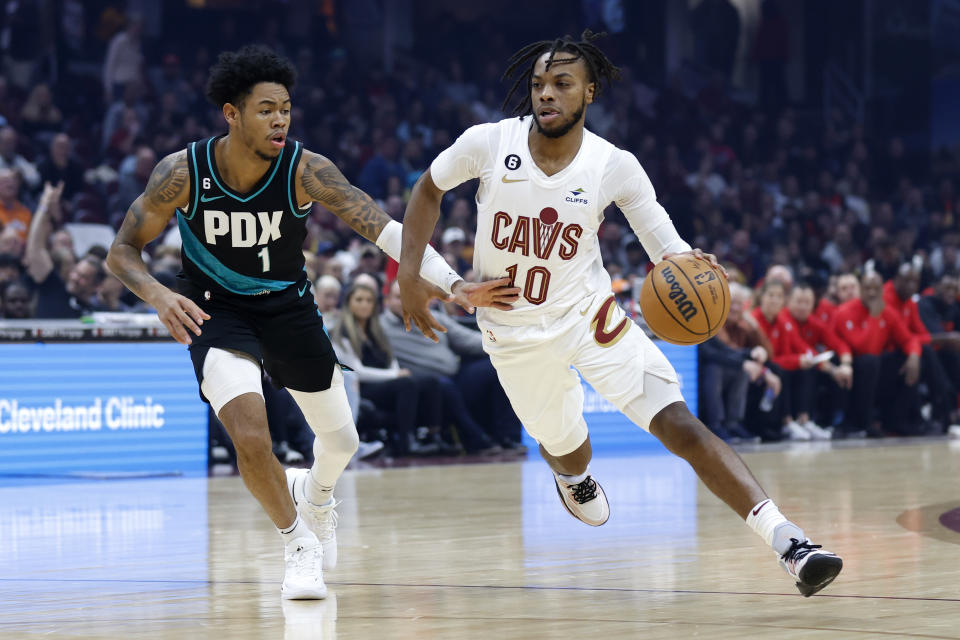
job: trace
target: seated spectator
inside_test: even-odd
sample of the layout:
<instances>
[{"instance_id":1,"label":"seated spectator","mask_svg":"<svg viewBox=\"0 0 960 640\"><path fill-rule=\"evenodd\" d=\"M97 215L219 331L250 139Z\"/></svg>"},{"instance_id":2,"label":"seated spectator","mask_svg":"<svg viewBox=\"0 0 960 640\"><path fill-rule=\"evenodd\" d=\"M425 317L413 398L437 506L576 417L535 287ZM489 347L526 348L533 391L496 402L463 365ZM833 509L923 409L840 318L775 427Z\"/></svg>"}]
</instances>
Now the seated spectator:
<instances>
[{"instance_id":1,"label":"seated spectator","mask_svg":"<svg viewBox=\"0 0 960 640\"><path fill-rule=\"evenodd\" d=\"M379 410L389 412L392 416L389 440L396 455L436 453L437 447L424 446L417 440L416 427L421 424L438 428L441 422L441 398L435 386L420 383L412 377L409 369L400 368L376 314L378 294L376 289L361 283L354 283L347 292L344 306L331 338L340 360L359 375L361 398L370 400Z\"/></svg>"},{"instance_id":2,"label":"seated spectator","mask_svg":"<svg viewBox=\"0 0 960 640\"><path fill-rule=\"evenodd\" d=\"M20 280L16 280L4 283L0 289L0 317L7 319L27 319L33 317L33 297L27 285Z\"/></svg>"},{"instance_id":3,"label":"seated spectator","mask_svg":"<svg viewBox=\"0 0 960 640\"><path fill-rule=\"evenodd\" d=\"M23 276L23 271L20 260L16 256L6 253L0 252L0 288L4 287L8 284L18 280Z\"/></svg>"},{"instance_id":4,"label":"seated spectator","mask_svg":"<svg viewBox=\"0 0 960 640\"><path fill-rule=\"evenodd\" d=\"M330 275L321 275L316 281L314 288L314 296L318 309L319 313L323 316L324 324L331 327L337 323L342 285L336 278Z\"/></svg>"},{"instance_id":5,"label":"seated spectator","mask_svg":"<svg viewBox=\"0 0 960 640\"><path fill-rule=\"evenodd\" d=\"M14 171L29 191L34 192L41 186L40 175L34 165L17 152L18 137L16 132L11 126L5 126L0 129L0 169L8 169Z\"/></svg>"},{"instance_id":6,"label":"seated spectator","mask_svg":"<svg viewBox=\"0 0 960 640\"><path fill-rule=\"evenodd\" d=\"M18 199L19 183L18 173L11 169L0 169L0 225L4 229L14 229L22 241L26 241L32 218L30 210Z\"/></svg>"},{"instance_id":7,"label":"seated spectator","mask_svg":"<svg viewBox=\"0 0 960 640\"><path fill-rule=\"evenodd\" d=\"M760 292L760 305L752 311L752 315L769 339L773 349L771 360L781 370L784 392L784 435L793 440L829 439L831 434L811 421L810 416L814 400L816 377L812 367L813 350L803 340L794 322L780 315L785 305L785 285L780 278L770 277L769 273Z\"/></svg>"},{"instance_id":8,"label":"seated spectator","mask_svg":"<svg viewBox=\"0 0 960 640\"><path fill-rule=\"evenodd\" d=\"M854 273L846 273L838 276L836 283L836 305L838 306L852 300L857 300L861 298L860 283L860 279Z\"/></svg>"},{"instance_id":9,"label":"seated spectator","mask_svg":"<svg viewBox=\"0 0 960 640\"><path fill-rule=\"evenodd\" d=\"M933 335L939 334L947 338L944 345L936 351L941 363L954 387L960 389L960 353L957 346L960 342L960 303L957 298L960 293L960 277L952 272L945 272L936 284L932 293L921 297L917 304L920 316L927 330Z\"/></svg>"},{"instance_id":10,"label":"seated spectator","mask_svg":"<svg viewBox=\"0 0 960 640\"><path fill-rule=\"evenodd\" d=\"M750 299L750 289L737 283L730 283L730 311L724 326L716 336L702 344L699 349L704 423L719 437L728 441L755 441L761 437L771 440L771 435L763 425L752 425L754 429L748 431L745 424L749 386L754 384L770 390L774 396L779 396L781 388L780 378L764 365L773 349L769 341L750 314L746 312ZM780 439L779 426L772 439Z\"/></svg>"},{"instance_id":11,"label":"seated spectator","mask_svg":"<svg viewBox=\"0 0 960 640\"><path fill-rule=\"evenodd\" d=\"M38 171L43 181L51 184L64 183L63 198L68 202L84 188L83 166L72 156L72 141L66 133L59 133L54 135L50 143L48 156L41 160L38 166Z\"/></svg>"},{"instance_id":12,"label":"seated spectator","mask_svg":"<svg viewBox=\"0 0 960 640\"><path fill-rule=\"evenodd\" d=\"M922 347L921 366L921 381L925 384L929 397L932 420L938 424L940 429L944 429L955 421L957 410L957 394L960 389L953 384L936 351L945 347L955 349L960 348L960 342L956 333L946 332L930 333L922 319L918 307L917 297L920 281L920 271L914 263L906 262L901 265L893 279L884 284L883 295L886 305L898 313L906 328L917 340ZM887 350L895 348L895 344L887 343Z\"/></svg>"},{"instance_id":13,"label":"seated spectator","mask_svg":"<svg viewBox=\"0 0 960 640\"><path fill-rule=\"evenodd\" d=\"M385 310L381 316L381 323L400 364L418 375L434 378L442 391L445 423L455 422L460 441L467 453L498 453L502 450L499 441L514 449L519 446L520 424L512 410L488 356L483 351L481 334L460 325L440 309L434 311L434 317L447 329L447 333L438 333L437 343L426 337L414 326L409 332L404 329L402 317L402 303L398 283L394 281L385 300ZM468 399L473 399L472 405L475 411L482 403L487 409L494 405L499 415L485 416L489 421L474 415L468 406ZM489 425L488 432L481 424ZM505 429L503 433L494 428Z\"/></svg>"},{"instance_id":14,"label":"seated spectator","mask_svg":"<svg viewBox=\"0 0 960 640\"><path fill-rule=\"evenodd\" d=\"M127 312L132 309L120 299L126 289L121 281L111 273L106 272L102 280L98 286L94 295L89 302L94 311L109 312Z\"/></svg>"},{"instance_id":15,"label":"seated spectator","mask_svg":"<svg viewBox=\"0 0 960 640\"><path fill-rule=\"evenodd\" d=\"M828 327L833 328L833 315L838 303L837 293L839 276L835 275L831 275L828 277L826 290L818 302L813 314L821 323Z\"/></svg>"},{"instance_id":16,"label":"seated spectator","mask_svg":"<svg viewBox=\"0 0 960 640\"><path fill-rule=\"evenodd\" d=\"M0 254L8 257L14 260L19 265L23 257L25 249L25 242L21 238L17 229L12 226L0 229Z\"/></svg>"},{"instance_id":17,"label":"seated spectator","mask_svg":"<svg viewBox=\"0 0 960 640\"><path fill-rule=\"evenodd\" d=\"M59 130L64 116L53 101L53 96L49 86L45 82L34 85L21 111L21 120L23 128L25 134L33 135L46 133L48 135Z\"/></svg>"},{"instance_id":18,"label":"seated spectator","mask_svg":"<svg viewBox=\"0 0 960 640\"><path fill-rule=\"evenodd\" d=\"M24 262L28 274L35 284L37 296L36 318L76 318L93 311L92 300L106 272L102 260L92 255L85 256L72 267L65 282L59 275L47 246L49 231L48 217L51 209L58 206L61 186L57 187L46 185L28 238Z\"/></svg>"},{"instance_id":19,"label":"seated spectator","mask_svg":"<svg viewBox=\"0 0 960 640\"><path fill-rule=\"evenodd\" d=\"M853 354L853 381L850 401L842 431L848 437L882 437L884 428L904 436L921 432L919 405L916 386L921 372L921 344L907 329L896 312L887 306L883 298L883 281L877 272L867 272L860 281L860 298L847 301L839 306L835 315L835 328L840 338L849 345ZM884 351L891 338L898 348L894 351Z\"/></svg>"},{"instance_id":20,"label":"seated spectator","mask_svg":"<svg viewBox=\"0 0 960 640\"><path fill-rule=\"evenodd\" d=\"M828 350L833 351L834 355L830 361L820 363L816 368L817 373L814 393L819 402L814 402L814 398L808 398L807 402L816 414L813 422L831 428L840 422L842 408L845 406L845 393L851 388L853 372L852 366L853 358L850 348L836 334L832 326L825 323L813 313L815 298L813 288L804 281L795 285L788 298L787 306L780 314L784 321L794 323L805 343L819 353ZM811 426L804 424L809 431L815 431Z\"/></svg>"}]
</instances>

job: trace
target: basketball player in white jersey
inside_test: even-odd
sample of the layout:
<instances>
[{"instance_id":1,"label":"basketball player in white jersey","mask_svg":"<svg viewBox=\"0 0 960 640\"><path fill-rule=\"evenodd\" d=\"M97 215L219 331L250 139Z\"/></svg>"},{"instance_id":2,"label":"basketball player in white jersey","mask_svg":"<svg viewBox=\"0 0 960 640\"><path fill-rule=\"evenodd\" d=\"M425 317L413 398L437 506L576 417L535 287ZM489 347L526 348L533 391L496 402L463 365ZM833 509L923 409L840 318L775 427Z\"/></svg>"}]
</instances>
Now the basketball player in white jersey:
<instances>
[{"instance_id":1,"label":"basketball player in white jersey","mask_svg":"<svg viewBox=\"0 0 960 640\"><path fill-rule=\"evenodd\" d=\"M680 238L636 158L585 129L585 110L601 92L601 81L616 79L619 71L592 42L597 37L588 31L579 42L568 37L531 44L514 54L506 76L522 71L507 97L506 104L520 86L525 91L512 119L470 127L452 146L441 153L415 187L405 215L399 277L405 311L427 336L443 328L420 313L425 304L417 271L425 247L438 218L442 193L469 179L480 178L474 267L482 279L509 276L522 292L515 304L502 303L477 311L485 346L516 412L553 471L558 495L571 515L592 526L602 525L610 515L603 489L590 474L591 445L582 412L583 394L577 372L635 423L655 435L671 451L687 460L708 488L735 510L773 549L803 595L809 596L828 585L842 569L841 558L812 544L800 528L785 518L765 493L738 455L691 414L683 401L674 369L657 347L625 315L615 302L610 279L602 265L597 235L606 205L616 202L655 264L670 254L689 253L716 265L716 257L692 248Z\"/></svg>"}]
</instances>

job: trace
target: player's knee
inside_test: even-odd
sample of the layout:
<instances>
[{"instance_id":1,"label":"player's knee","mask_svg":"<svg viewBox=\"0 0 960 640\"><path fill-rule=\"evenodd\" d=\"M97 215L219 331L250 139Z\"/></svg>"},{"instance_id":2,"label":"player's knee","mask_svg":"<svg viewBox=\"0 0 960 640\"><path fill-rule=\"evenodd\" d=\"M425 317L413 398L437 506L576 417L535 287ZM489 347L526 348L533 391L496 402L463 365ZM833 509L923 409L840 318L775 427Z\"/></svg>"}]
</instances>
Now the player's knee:
<instances>
[{"instance_id":1,"label":"player's knee","mask_svg":"<svg viewBox=\"0 0 960 640\"><path fill-rule=\"evenodd\" d=\"M702 423L690 412L685 403L677 402L664 407L650 422L650 432L662 442L670 451L684 458L701 446L702 441L709 433Z\"/></svg>"},{"instance_id":2,"label":"player's knee","mask_svg":"<svg viewBox=\"0 0 960 640\"><path fill-rule=\"evenodd\" d=\"M256 459L272 455L272 441L268 430L265 425L261 428L251 426L234 430L232 438L238 457L245 459Z\"/></svg>"}]
</instances>

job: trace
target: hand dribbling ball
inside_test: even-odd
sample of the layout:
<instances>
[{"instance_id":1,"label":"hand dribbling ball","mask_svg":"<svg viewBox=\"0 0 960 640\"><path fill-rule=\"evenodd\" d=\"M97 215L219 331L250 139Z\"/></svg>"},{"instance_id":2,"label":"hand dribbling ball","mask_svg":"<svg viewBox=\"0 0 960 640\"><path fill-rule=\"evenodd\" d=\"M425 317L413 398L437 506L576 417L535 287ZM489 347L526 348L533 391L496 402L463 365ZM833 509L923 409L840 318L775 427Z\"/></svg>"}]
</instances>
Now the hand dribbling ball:
<instances>
[{"instance_id":1,"label":"hand dribbling ball","mask_svg":"<svg viewBox=\"0 0 960 640\"><path fill-rule=\"evenodd\" d=\"M706 260L697 258L689 254L678 254L662 261L648 274L642 286L640 304L642 313L648 327L660 338L673 344L684 345L700 344L717 334L724 324L730 309L730 293L726 278L720 270L714 267Z\"/></svg>"}]
</instances>

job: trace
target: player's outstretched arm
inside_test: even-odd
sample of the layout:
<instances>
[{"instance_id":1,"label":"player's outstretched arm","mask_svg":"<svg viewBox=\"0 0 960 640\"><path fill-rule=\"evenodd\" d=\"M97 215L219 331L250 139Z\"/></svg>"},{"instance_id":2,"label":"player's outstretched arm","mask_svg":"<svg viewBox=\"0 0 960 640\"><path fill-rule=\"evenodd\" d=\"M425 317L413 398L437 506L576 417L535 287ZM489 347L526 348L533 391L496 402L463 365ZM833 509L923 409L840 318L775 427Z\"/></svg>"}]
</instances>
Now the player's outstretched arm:
<instances>
[{"instance_id":1,"label":"player's outstretched arm","mask_svg":"<svg viewBox=\"0 0 960 640\"><path fill-rule=\"evenodd\" d=\"M203 320L210 317L189 299L170 290L152 276L142 258L143 247L161 234L178 207L187 207L189 195L189 173L185 150L165 157L154 169L144 192L131 205L107 255L107 266L132 292L156 309L160 318L175 339L182 344L190 344L191 340L188 330L200 336Z\"/></svg>"},{"instance_id":2,"label":"player's outstretched arm","mask_svg":"<svg viewBox=\"0 0 960 640\"><path fill-rule=\"evenodd\" d=\"M322 204L365 238L375 243L391 257L402 264L412 264L416 277L415 281L401 284L401 291L413 292L419 304L411 312L405 305L404 318L408 330L412 319L426 336L437 341L435 331L445 332L445 328L433 317L428 308L429 301L434 298L451 299L472 313L474 306L505 306L516 299L507 285L509 280L472 284L466 284L435 250L421 246L416 252L416 259L411 262L401 250L402 225L393 220L364 192L350 184L335 165L323 156L305 151L298 167L297 194L298 202L314 201Z\"/></svg>"}]
</instances>

